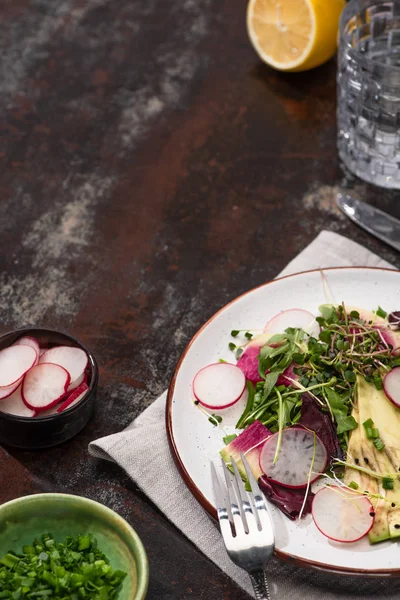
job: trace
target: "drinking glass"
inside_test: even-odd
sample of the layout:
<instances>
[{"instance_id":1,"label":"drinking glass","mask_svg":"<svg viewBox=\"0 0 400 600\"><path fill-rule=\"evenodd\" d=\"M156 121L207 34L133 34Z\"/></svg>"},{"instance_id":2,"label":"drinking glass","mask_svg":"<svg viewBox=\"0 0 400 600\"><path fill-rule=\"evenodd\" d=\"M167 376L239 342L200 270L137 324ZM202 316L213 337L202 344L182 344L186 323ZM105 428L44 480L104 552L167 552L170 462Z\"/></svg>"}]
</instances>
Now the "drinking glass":
<instances>
[{"instance_id":1,"label":"drinking glass","mask_svg":"<svg viewBox=\"0 0 400 600\"><path fill-rule=\"evenodd\" d=\"M338 148L340 157L349 169L363 180L382 187L400 189L400 0L350 0L341 15L338 66L338 105L337 109L338 123Z\"/></svg>"}]
</instances>

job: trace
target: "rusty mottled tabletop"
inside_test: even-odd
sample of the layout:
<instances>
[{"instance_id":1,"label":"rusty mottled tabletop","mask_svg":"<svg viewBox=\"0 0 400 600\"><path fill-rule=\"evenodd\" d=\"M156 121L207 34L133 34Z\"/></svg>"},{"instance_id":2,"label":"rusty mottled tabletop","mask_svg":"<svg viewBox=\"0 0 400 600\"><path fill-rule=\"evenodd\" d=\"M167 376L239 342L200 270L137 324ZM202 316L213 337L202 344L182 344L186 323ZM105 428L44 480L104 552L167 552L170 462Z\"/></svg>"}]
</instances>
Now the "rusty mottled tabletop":
<instances>
[{"instance_id":1,"label":"rusty mottled tabletop","mask_svg":"<svg viewBox=\"0 0 400 600\"><path fill-rule=\"evenodd\" d=\"M352 178L338 163L335 138L335 61L305 74L282 75L261 64L249 45L245 28L245 3L223 0L2 0L0 7L0 295L1 332L31 324L62 329L81 339L96 354L102 374L95 417L75 439L55 449L38 452L0 450L0 501L37 491L64 491L91 497L117 510L136 528L148 550L151 572L149 600L188 599L238 600L246 596L200 553L152 505L118 467L90 458L86 449L91 440L124 428L167 387L180 353L201 324L232 297L273 277L324 228L349 236L400 267L400 256L356 227L338 212L333 199L340 185L350 188L400 218L399 194L373 189Z\"/></svg>"}]
</instances>

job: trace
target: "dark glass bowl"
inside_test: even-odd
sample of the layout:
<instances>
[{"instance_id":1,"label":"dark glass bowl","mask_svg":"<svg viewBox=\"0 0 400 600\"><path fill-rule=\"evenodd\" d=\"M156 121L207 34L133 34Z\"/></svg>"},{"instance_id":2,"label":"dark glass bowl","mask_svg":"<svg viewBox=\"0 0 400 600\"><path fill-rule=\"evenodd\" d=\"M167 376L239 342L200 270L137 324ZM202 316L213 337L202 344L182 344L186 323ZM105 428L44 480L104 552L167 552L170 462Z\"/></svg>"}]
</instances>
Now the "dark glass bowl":
<instances>
[{"instance_id":1,"label":"dark glass bowl","mask_svg":"<svg viewBox=\"0 0 400 600\"><path fill-rule=\"evenodd\" d=\"M16 340L25 335L34 337L39 341L40 345L44 345L49 348L60 345L74 346L83 349L88 356L88 389L81 401L71 408L59 413L47 416L23 417L0 412L0 444L23 449L40 449L52 447L70 439L83 429L93 413L98 383L98 367L94 356L79 341L67 334L54 330L38 328L25 328L15 330L0 337L0 350L13 344Z\"/></svg>"}]
</instances>

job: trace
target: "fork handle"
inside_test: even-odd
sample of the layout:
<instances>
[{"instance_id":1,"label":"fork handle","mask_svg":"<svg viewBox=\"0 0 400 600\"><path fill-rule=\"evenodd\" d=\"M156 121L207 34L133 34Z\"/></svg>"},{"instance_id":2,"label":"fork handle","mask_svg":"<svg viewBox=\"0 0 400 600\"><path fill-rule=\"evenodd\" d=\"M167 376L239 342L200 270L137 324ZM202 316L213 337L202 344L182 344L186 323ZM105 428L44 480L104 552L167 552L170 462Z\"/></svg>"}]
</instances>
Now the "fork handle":
<instances>
[{"instance_id":1,"label":"fork handle","mask_svg":"<svg viewBox=\"0 0 400 600\"><path fill-rule=\"evenodd\" d=\"M270 596L268 583L266 577L264 570L259 570L249 574L253 587L255 594L256 600L271 600Z\"/></svg>"}]
</instances>

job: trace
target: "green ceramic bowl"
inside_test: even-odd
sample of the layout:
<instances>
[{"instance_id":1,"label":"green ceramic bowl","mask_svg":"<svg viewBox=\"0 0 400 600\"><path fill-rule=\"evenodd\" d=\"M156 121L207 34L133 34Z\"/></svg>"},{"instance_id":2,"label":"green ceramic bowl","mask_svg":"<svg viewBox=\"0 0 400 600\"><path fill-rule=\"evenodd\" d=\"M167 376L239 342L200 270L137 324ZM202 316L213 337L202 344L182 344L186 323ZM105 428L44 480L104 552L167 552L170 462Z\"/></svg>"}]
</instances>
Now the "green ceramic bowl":
<instances>
[{"instance_id":1,"label":"green ceramic bowl","mask_svg":"<svg viewBox=\"0 0 400 600\"><path fill-rule=\"evenodd\" d=\"M147 590L149 573L146 552L137 534L123 518L108 508L96 502L82 497L63 494L50 493L27 496L11 501L0 506L0 557L9 550L21 551L23 546L31 543L34 538L44 533L51 533L57 541L62 541L68 535L75 535L92 532L98 541L99 549L103 551L109 559L112 566L127 573L118 600L144 600Z\"/></svg>"}]
</instances>

